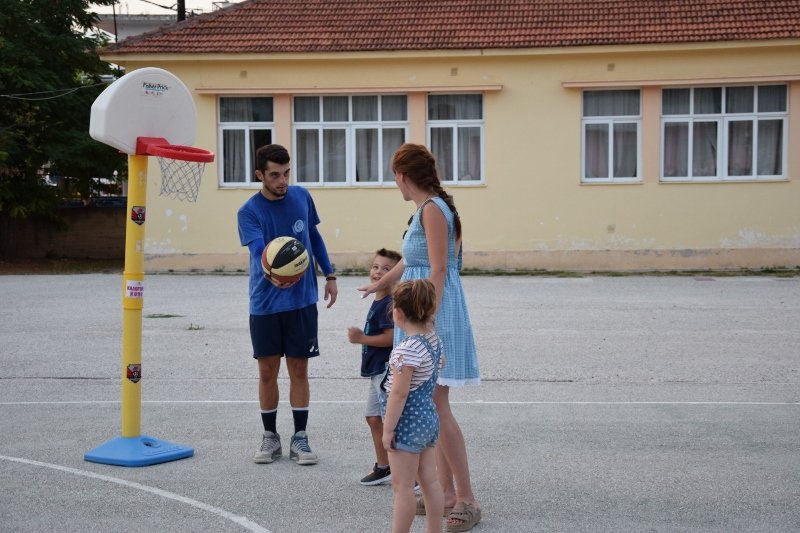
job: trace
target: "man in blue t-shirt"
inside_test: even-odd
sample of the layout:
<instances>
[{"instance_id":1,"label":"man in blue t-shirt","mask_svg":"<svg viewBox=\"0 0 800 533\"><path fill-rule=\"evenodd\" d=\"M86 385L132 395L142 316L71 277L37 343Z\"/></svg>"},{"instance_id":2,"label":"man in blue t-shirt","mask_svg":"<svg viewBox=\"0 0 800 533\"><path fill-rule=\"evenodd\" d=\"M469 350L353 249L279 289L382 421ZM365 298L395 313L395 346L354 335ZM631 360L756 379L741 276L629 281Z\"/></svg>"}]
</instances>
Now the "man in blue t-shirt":
<instances>
[{"instance_id":1,"label":"man in blue t-shirt","mask_svg":"<svg viewBox=\"0 0 800 533\"><path fill-rule=\"evenodd\" d=\"M290 445L290 458L302 465L317 464L318 458L310 449L306 432L310 394L308 376L308 359L319 355L317 315L318 288L314 263L297 282L281 283L263 274L261 258L267 243L279 236L293 237L302 243L325 277L324 298L330 307L335 303L338 292L335 275L323 240L317 229L320 220L309 192L304 188L290 185L290 155L284 147L273 144L260 147L256 153L256 176L262 183L262 189L250 198L238 211L238 228L241 245L248 246L250 254L249 308L251 341L259 372L259 399L264 430L261 444L254 457L255 463L270 463L282 456L280 438L276 428L277 410L279 399L278 376L281 358L285 356L290 382L289 398L294 420L294 432Z\"/></svg>"}]
</instances>

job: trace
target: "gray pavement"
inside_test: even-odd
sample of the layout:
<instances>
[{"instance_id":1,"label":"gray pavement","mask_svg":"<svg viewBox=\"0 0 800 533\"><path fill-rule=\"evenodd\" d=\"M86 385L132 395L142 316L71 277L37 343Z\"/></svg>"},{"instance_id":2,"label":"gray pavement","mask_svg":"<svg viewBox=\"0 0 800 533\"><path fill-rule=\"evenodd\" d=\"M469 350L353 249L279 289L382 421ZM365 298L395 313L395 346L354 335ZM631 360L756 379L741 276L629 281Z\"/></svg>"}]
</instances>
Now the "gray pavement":
<instances>
[{"instance_id":1,"label":"gray pavement","mask_svg":"<svg viewBox=\"0 0 800 533\"><path fill-rule=\"evenodd\" d=\"M481 360L483 385L451 392L455 411L467 439L475 489L485 516L475 532L800 531L800 278L754 277L465 277L465 285ZM245 276L153 275L146 277L142 345L142 433L195 448L191 458L136 469L84 462L83 454L120 433L121 274L53 276L0 276L0 527L0 531L177 531L367 532L389 531L391 488L358 485L374 460L362 412L367 382L358 377L359 350L346 342L346 326L362 325L369 301L358 298L359 278L340 278L340 297L333 309L320 308L321 357L312 362L311 444L322 460L314 467L300 467L285 458L267 466L250 462L260 434L255 365L250 356ZM288 445L292 419L286 402L279 409L279 429ZM416 519L412 532L424 532L424 519ZM289 395L285 373L280 382L284 400Z\"/></svg>"}]
</instances>

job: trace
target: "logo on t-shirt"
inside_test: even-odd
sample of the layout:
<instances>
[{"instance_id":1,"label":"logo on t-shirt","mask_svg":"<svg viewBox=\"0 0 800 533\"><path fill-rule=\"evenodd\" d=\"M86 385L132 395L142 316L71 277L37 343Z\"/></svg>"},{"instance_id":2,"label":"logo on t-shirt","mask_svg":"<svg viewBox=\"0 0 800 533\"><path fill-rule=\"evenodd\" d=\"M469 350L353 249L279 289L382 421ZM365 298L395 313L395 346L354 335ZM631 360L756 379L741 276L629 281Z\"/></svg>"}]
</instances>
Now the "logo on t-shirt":
<instances>
[{"instance_id":1,"label":"logo on t-shirt","mask_svg":"<svg viewBox=\"0 0 800 533\"><path fill-rule=\"evenodd\" d=\"M298 219L293 225L293 230L295 234L299 234L303 232L305 227L304 221L302 219Z\"/></svg>"}]
</instances>

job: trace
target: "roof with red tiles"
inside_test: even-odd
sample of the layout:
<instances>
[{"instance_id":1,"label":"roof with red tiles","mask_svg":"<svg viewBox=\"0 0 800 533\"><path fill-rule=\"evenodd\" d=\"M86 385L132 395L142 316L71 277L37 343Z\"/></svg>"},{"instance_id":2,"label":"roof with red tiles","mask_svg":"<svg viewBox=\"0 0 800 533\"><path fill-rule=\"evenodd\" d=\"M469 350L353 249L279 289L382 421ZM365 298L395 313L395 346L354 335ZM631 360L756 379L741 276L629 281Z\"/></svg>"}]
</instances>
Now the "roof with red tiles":
<instances>
[{"instance_id":1,"label":"roof with red tiles","mask_svg":"<svg viewBox=\"0 0 800 533\"><path fill-rule=\"evenodd\" d=\"M572 47L576 46L759 40L800 38L800 0L393 0L248 0L215 12L198 16L152 32L132 37L108 47L105 51L110 54L171 53L301 53L324 52L452 50Z\"/></svg>"}]
</instances>

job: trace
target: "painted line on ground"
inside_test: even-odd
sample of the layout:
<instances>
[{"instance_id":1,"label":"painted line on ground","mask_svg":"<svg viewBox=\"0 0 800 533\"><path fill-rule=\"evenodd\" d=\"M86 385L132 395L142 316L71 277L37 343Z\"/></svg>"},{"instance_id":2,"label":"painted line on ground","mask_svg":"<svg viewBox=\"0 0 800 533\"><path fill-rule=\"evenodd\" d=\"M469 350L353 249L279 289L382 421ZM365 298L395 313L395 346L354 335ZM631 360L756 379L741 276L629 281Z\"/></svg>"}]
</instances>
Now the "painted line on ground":
<instances>
[{"instance_id":1,"label":"painted line on ground","mask_svg":"<svg viewBox=\"0 0 800 533\"><path fill-rule=\"evenodd\" d=\"M470 400L468 401L450 401L451 405L731 405L754 406L800 406L800 402L769 402L747 401L510 401L488 400ZM120 401L84 400L74 401L18 401L0 402L0 406L31 405L63 405L78 404L82 405L99 404L120 404ZM257 400L143 400L141 404L250 404L257 403ZM363 404L364 400L312 400L310 404ZM282 401L279 403L288 405L288 401Z\"/></svg>"},{"instance_id":2,"label":"painted line on ground","mask_svg":"<svg viewBox=\"0 0 800 533\"><path fill-rule=\"evenodd\" d=\"M270 531L245 517L236 515L224 510L178 494L142 484L83 470L16 457L0 455L0 460L57 470L71 474L100 480L147 492L158 496L176 501L217 515L229 520L246 529L255 533L271 533Z\"/></svg>"}]
</instances>

